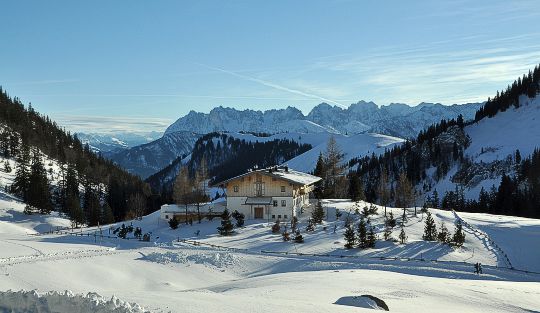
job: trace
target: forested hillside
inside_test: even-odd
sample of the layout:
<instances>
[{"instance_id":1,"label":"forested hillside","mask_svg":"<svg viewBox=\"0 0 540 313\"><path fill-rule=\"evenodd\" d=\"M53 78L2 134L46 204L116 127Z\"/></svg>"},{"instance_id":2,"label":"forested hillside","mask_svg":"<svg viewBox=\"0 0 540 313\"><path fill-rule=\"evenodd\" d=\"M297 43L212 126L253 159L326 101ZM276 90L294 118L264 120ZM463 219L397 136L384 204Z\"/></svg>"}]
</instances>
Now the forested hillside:
<instances>
[{"instance_id":1,"label":"forested hillside","mask_svg":"<svg viewBox=\"0 0 540 313\"><path fill-rule=\"evenodd\" d=\"M141 215L147 211L150 189L141 179L128 173L111 162L92 152L87 145L83 145L78 138L61 128L48 117L40 114L33 109L31 105L24 106L18 98L11 97L0 87L0 123L2 127L0 134L0 152L5 160L14 160L15 169L4 168L5 172L15 171L15 177L12 186L4 186L5 189L15 194L28 204L27 213L39 213L46 214L53 210L57 210L69 216L75 224L96 225L124 219L129 214ZM58 180L53 183L45 170L44 161L47 157L52 167L57 168Z\"/></svg>"},{"instance_id":2,"label":"forested hillside","mask_svg":"<svg viewBox=\"0 0 540 313\"><path fill-rule=\"evenodd\" d=\"M349 161L349 182L361 180L366 199L384 204L400 202L402 206L427 203L433 207L476 212L484 212L532 217L540 217L540 157L536 118L540 118L540 100L537 95L540 91L540 70L538 65L534 70L518 79L503 92L498 92L494 99L489 99L477 113L474 121L467 122L460 116L456 119L444 120L421 132L415 139L395 147L381 155L373 155ZM410 194L403 196L403 189L403 184L411 184Z\"/></svg>"},{"instance_id":3,"label":"forested hillside","mask_svg":"<svg viewBox=\"0 0 540 313\"><path fill-rule=\"evenodd\" d=\"M311 149L311 145L307 144L299 144L293 140L285 139L279 139L259 141L248 141L230 136L228 134L215 132L203 136L197 140L189 158L181 156L170 165L147 179L154 190L160 191L163 186L164 191L170 190L171 185L179 171L181 166L187 166L192 176L200 166L203 159L208 169L208 174L212 182L217 182L238 175L255 166L263 167L280 164Z\"/></svg>"}]
</instances>

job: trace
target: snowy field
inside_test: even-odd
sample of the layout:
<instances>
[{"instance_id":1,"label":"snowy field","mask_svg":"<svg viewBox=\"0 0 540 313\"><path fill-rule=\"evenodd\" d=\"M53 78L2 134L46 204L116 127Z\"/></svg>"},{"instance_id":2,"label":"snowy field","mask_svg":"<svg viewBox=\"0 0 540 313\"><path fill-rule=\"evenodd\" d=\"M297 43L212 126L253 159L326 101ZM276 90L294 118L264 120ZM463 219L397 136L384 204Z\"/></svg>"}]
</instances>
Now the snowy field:
<instances>
[{"instance_id":1,"label":"snowy field","mask_svg":"<svg viewBox=\"0 0 540 313\"><path fill-rule=\"evenodd\" d=\"M95 240L93 236L55 235L34 235L39 232L69 225L68 221L58 216L22 215L23 206L14 199L5 197L0 200L0 300L2 305L30 305L35 302L48 303L50 311L71 312L67 307L58 307L59 299L70 305L79 305L81 313L91 302L99 312L218 312L368 312L379 307L362 295L370 295L383 300L392 312L531 312L540 311L540 275L510 270L501 250L507 255L513 266L532 271L540 271L540 221L520 218L458 213L467 224L465 246L458 250L441 244L421 241L425 217L418 211L416 218L412 208L407 211L408 220L404 227L409 240L406 245L382 241L383 207L370 219L380 238L374 250L343 249L343 225L348 211L355 220L354 203L342 200L330 200L323 203L329 218L312 233L303 232L305 244L283 242L280 235L271 234L270 223L249 221L231 237L218 236L216 230L219 220L207 221L192 226L181 224L178 230L172 230L154 213L132 224L152 233L152 242L145 243L134 240L111 239ZM431 210L438 225L442 220L452 232L456 217L452 212ZM475 261L484 264L484 275L474 275L472 265ZM178 237L203 242L199 246L177 241ZM304 230L309 212L304 212L299 227ZM389 208L400 223L402 210ZM343 212L341 219L335 219L335 208ZM93 234L96 229L82 229L83 234ZM211 247L205 244L218 245L242 250ZM329 256L300 255L291 253L333 255ZM23 289L37 292L11 293ZM289 252L289 254L261 253L262 252ZM381 257L399 257L382 261ZM397 227L392 236L397 237L399 231ZM101 231L108 234L108 226Z\"/></svg>"}]
</instances>

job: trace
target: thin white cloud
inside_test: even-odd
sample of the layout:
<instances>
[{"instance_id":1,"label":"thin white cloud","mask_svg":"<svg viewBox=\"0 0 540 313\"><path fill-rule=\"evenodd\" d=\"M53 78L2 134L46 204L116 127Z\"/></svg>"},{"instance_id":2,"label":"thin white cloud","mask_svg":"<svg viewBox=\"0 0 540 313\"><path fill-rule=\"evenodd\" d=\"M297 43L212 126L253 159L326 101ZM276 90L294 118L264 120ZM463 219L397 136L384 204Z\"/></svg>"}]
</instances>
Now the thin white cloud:
<instances>
[{"instance_id":1,"label":"thin white cloud","mask_svg":"<svg viewBox=\"0 0 540 313\"><path fill-rule=\"evenodd\" d=\"M142 117L105 116L87 115L58 115L53 117L57 123L68 130L74 132L101 133L135 132L164 131L174 120L164 118Z\"/></svg>"},{"instance_id":2,"label":"thin white cloud","mask_svg":"<svg viewBox=\"0 0 540 313\"><path fill-rule=\"evenodd\" d=\"M320 100L329 103L337 105L344 108L347 108L347 106L337 101L311 93L309 93L295 89L294 89L280 85L264 80L246 75L231 71L220 68L198 63L200 65L209 69L232 75L236 77L250 81L278 90L288 92L294 94L300 95L305 97Z\"/></svg>"}]
</instances>

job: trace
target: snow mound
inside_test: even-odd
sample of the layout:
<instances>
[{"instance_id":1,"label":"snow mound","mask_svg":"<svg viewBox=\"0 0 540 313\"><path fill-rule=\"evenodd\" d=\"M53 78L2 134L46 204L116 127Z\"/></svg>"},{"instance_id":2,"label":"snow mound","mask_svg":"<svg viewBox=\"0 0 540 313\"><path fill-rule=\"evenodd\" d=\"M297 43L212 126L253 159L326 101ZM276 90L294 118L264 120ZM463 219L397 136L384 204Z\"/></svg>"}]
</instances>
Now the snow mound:
<instances>
[{"instance_id":1,"label":"snow mound","mask_svg":"<svg viewBox=\"0 0 540 313\"><path fill-rule=\"evenodd\" d=\"M161 264L167 264L171 263L186 264L192 263L219 268L224 268L233 266L237 263L235 257L230 253L224 252L226 253L220 252L208 254L203 253L189 254L182 252L168 252L162 253L154 252L143 256L142 260L154 262Z\"/></svg>"},{"instance_id":2,"label":"snow mound","mask_svg":"<svg viewBox=\"0 0 540 313\"><path fill-rule=\"evenodd\" d=\"M371 309L389 311L388 307L384 301L376 297L369 295L364 295L360 296L347 296L339 298L334 304L350 306Z\"/></svg>"},{"instance_id":3,"label":"snow mound","mask_svg":"<svg viewBox=\"0 0 540 313\"><path fill-rule=\"evenodd\" d=\"M85 313L106 313L110 312L119 313L129 313L150 312L144 310L141 306L122 301L114 296L109 300L107 300L101 296L95 293L89 293L85 295L74 294L70 291L65 291L61 293L54 291L41 294L34 290L30 291L13 291L9 290L5 292L0 292L0 311L18 313L18 312L37 313L46 313L50 312L59 313L70 313L74 312Z\"/></svg>"}]
</instances>

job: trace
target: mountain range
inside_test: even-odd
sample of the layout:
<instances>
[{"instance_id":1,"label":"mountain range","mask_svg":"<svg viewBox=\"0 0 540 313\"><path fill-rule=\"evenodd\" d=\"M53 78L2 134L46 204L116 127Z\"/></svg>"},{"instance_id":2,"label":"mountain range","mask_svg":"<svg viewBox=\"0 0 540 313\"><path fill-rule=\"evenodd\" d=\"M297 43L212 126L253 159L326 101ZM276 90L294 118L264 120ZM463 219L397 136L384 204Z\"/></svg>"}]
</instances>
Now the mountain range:
<instances>
[{"instance_id":1,"label":"mountain range","mask_svg":"<svg viewBox=\"0 0 540 313\"><path fill-rule=\"evenodd\" d=\"M330 133L340 137L354 136L359 134L383 135L395 137L394 142L404 138L414 137L423 129L443 119L452 119L461 114L465 120L472 120L481 103L456 104L447 106L441 104L423 103L416 106L395 103L385 106L379 106L372 102L359 101L346 109L324 103L317 105L305 116L299 109L292 107L264 111L246 110L239 110L232 108L217 107L206 113L191 111L169 126L161 138L141 145L103 154L129 171L145 178L165 167L180 156L189 154L196 140L203 135L214 132L226 132L236 136L246 133L271 135L276 138L288 137L292 140L321 137L327 139ZM358 151L359 155L348 155L349 159L378 149L380 140L371 140L366 137L361 140L363 148ZM308 142L315 147L321 144L320 142ZM373 146L367 147L364 142L372 142ZM351 144L354 139L344 140ZM319 154L312 151L310 156ZM310 157L309 164L314 162ZM260 141L262 137L255 139Z\"/></svg>"},{"instance_id":2,"label":"mountain range","mask_svg":"<svg viewBox=\"0 0 540 313\"><path fill-rule=\"evenodd\" d=\"M413 138L424 128L441 120L455 118L460 114L467 120L474 118L474 114L480 108L481 103L456 104L448 106L437 103L421 103L417 106L395 103L385 106L379 106L372 102L361 101L351 105L347 108L322 103L316 106L305 116L298 108L290 107L283 109L274 109L265 111L245 110L241 111L233 108L217 107L206 113L191 111L186 115L180 118L166 129L165 135L179 131L186 131L204 134L216 131L269 133L271 134L288 132L301 133L321 133L326 132L340 134L378 133L403 138Z\"/></svg>"}]
</instances>

